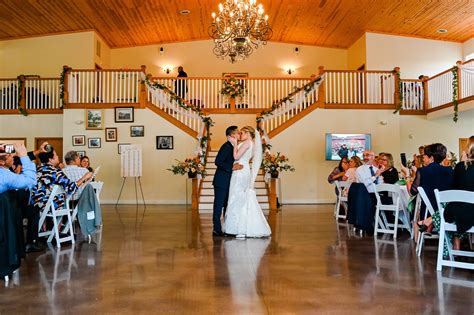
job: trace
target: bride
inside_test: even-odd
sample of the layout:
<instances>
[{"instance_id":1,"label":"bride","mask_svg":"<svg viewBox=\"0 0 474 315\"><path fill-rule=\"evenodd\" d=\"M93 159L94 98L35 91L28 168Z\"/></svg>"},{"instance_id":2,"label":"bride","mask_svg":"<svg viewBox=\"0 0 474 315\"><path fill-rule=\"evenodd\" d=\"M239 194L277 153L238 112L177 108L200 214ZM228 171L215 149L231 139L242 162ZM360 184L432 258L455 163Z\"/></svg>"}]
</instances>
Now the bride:
<instances>
[{"instance_id":1,"label":"bride","mask_svg":"<svg viewBox=\"0 0 474 315\"><path fill-rule=\"evenodd\" d=\"M230 184L228 204L223 228L226 234L236 235L238 237L266 237L272 234L269 226L258 202L254 186L255 182L262 160L262 147L260 135L253 127L247 126L242 128L240 137L241 143L237 145L237 140L231 138L231 141L234 146L234 154L235 162L244 166L241 170L233 171ZM253 157L252 168L250 168L249 162Z\"/></svg>"}]
</instances>

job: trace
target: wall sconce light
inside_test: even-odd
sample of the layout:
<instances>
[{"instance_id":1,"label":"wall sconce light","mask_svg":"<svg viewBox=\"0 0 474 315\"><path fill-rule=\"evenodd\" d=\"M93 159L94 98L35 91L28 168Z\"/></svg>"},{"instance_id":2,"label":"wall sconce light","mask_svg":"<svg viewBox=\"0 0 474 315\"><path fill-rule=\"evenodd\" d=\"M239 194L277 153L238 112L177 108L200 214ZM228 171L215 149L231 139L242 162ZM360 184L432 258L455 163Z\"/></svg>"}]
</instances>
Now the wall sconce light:
<instances>
[{"instance_id":1,"label":"wall sconce light","mask_svg":"<svg viewBox=\"0 0 474 315\"><path fill-rule=\"evenodd\" d=\"M162 70L167 74L170 74L171 70L170 68L166 68Z\"/></svg>"},{"instance_id":2,"label":"wall sconce light","mask_svg":"<svg viewBox=\"0 0 474 315\"><path fill-rule=\"evenodd\" d=\"M160 47L159 50L160 55L163 55L164 51L164 47Z\"/></svg>"},{"instance_id":3,"label":"wall sconce light","mask_svg":"<svg viewBox=\"0 0 474 315\"><path fill-rule=\"evenodd\" d=\"M290 75L293 74L295 71L295 69L293 68L289 68L285 71Z\"/></svg>"}]
</instances>

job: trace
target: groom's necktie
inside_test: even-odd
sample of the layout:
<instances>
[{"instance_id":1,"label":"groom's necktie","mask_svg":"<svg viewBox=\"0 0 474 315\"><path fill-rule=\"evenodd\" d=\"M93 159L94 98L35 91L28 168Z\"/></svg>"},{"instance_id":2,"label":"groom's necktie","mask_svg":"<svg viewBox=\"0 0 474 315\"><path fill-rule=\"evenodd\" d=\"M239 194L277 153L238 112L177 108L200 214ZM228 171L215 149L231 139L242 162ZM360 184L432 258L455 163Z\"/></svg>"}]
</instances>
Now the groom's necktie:
<instances>
[{"instance_id":1,"label":"groom's necktie","mask_svg":"<svg viewBox=\"0 0 474 315\"><path fill-rule=\"evenodd\" d=\"M370 169L371 176L375 176L375 172L374 171L373 166L369 166L369 171ZM377 182L377 178L374 178L376 179L372 182L376 184Z\"/></svg>"}]
</instances>

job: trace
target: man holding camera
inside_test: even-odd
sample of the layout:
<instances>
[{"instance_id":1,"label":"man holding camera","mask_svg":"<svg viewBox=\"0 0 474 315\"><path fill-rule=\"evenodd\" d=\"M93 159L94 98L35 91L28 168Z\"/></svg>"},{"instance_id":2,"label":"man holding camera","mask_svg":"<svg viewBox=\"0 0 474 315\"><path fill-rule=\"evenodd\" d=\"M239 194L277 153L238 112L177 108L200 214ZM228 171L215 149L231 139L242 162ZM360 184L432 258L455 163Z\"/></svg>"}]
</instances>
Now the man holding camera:
<instances>
[{"instance_id":1,"label":"man holding camera","mask_svg":"<svg viewBox=\"0 0 474 315\"><path fill-rule=\"evenodd\" d=\"M36 168L34 163L30 159L27 154L27 151L24 145L20 144L10 145L0 144L0 193L10 190L32 188L36 183ZM13 166L13 156L15 152L20 159L23 168L20 174L15 174L8 169Z\"/></svg>"}]
</instances>

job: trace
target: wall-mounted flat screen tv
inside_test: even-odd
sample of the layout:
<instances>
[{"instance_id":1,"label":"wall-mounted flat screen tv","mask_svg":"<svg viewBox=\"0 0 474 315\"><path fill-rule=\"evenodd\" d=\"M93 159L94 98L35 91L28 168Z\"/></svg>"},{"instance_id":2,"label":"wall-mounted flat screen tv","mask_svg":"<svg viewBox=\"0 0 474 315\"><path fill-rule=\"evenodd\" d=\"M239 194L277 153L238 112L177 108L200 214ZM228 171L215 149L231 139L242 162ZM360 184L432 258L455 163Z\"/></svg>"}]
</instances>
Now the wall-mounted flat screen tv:
<instances>
[{"instance_id":1,"label":"wall-mounted flat screen tv","mask_svg":"<svg viewBox=\"0 0 474 315\"><path fill-rule=\"evenodd\" d=\"M362 160L363 151L371 149L371 134L346 134L326 133L326 160L340 160L344 156L349 158L355 155L359 156Z\"/></svg>"}]
</instances>

